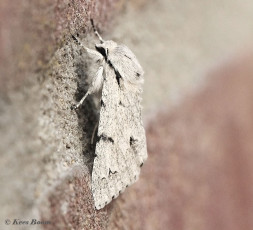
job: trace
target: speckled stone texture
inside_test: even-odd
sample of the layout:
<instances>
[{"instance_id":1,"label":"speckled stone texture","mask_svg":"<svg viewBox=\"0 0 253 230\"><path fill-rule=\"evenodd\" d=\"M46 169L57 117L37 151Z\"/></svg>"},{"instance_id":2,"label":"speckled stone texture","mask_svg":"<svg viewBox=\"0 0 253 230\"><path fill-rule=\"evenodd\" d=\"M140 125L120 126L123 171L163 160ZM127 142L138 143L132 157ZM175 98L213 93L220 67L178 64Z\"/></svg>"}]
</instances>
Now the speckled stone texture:
<instances>
[{"instance_id":1,"label":"speckled stone texture","mask_svg":"<svg viewBox=\"0 0 253 230\"><path fill-rule=\"evenodd\" d=\"M93 18L97 25L102 31L110 25L109 23L122 7L123 0L119 1L113 0L101 0L97 1L87 0L60 1L62 0L42 1L15 0L13 1L1 1L0 6L0 25L1 29L0 46L0 65L1 73L0 77L1 83L0 87L2 92L6 87L16 86L20 85L25 78L45 69L48 62L54 53L60 46L66 42L66 38L72 33L82 33L87 35L91 30L90 18Z\"/></svg>"},{"instance_id":2,"label":"speckled stone texture","mask_svg":"<svg viewBox=\"0 0 253 230\"><path fill-rule=\"evenodd\" d=\"M91 61L71 37L71 33L75 34L78 32L80 37L87 46L94 46L96 39L91 28L90 17L94 20L97 27L102 30L109 29L109 23L121 10L123 1L24 1L1 1L0 8L1 37L0 44L0 137L1 141L0 148L1 159L0 164L1 171L0 228L5 230L5 218L12 221L16 218L22 221L35 219L48 221L50 216L51 225L25 226L8 225L9 229L28 228L37 229L49 227L53 229L70 226L74 229L79 229L79 225L73 219L77 212L76 205L67 203L73 199L65 199L63 206L72 213L71 218L62 223L55 215L60 213L57 209L57 198L66 197L68 193L74 196L74 190L78 189L84 195L85 203L74 202L80 206L78 210L82 210L82 216L88 216L88 213L95 213L93 201L89 188L89 181L95 145L91 145L91 136L97 117L97 112L95 102L91 97L87 99L85 105L76 112L70 109L72 104L80 100L88 86L88 74L93 75L96 67L92 68ZM96 217L99 221L90 220L85 217L87 222L81 222L80 229L91 225L95 230L99 226L104 228L104 218ZM68 182L66 178L72 178L74 189L68 191ZM75 168L79 168L79 176L76 180ZM63 195L54 196L59 189Z\"/></svg>"},{"instance_id":3,"label":"speckled stone texture","mask_svg":"<svg viewBox=\"0 0 253 230\"><path fill-rule=\"evenodd\" d=\"M253 17L251 0L239 1L222 0L204 1L133 0L129 1L103 0L65 0L8 1L2 0L0 4L0 179L0 229L119 229L180 229L190 230L215 229L219 230L252 229L252 178L252 151L252 114L252 82L252 56L246 55L253 36L252 29ZM78 33L85 44L91 48L97 40L92 32L89 20L91 15L104 38L126 44L136 55L145 71L145 79L143 99L149 157L142 169L140 180L128 189L119 197L100 211L95 211L90 185L94 145L90 145L92 132L97 119L96 101L91 95L77 112L70 110L70 106L81 98L88 88L89 79L97 68L69 35ZM5 219L26 221L36 220L52 222L46 225L5 225ZM238 58L237 49L242 50L244 58ZM231 57L235 60L224 61L224 57Z\"/></svg>"}]
</instances>

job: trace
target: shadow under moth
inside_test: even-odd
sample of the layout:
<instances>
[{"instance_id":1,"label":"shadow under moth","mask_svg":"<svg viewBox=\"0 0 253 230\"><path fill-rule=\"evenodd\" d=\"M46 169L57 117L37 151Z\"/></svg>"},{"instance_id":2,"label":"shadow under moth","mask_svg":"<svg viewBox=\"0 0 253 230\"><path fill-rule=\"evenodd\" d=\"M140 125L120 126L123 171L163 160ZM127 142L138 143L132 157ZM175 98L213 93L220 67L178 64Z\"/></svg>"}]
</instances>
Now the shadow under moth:
<instances>
[{"instance_id":1,"label":"shadow under moth","mask_svg":"<svg viewBox=\"0 0 253 230\"><path fill-rule=\"evenodd\" d=\"M72 35L73 39L81 46L98 62L100 66L87 92L78 104L73 107L77 109L83 102L88 95L102 90L101 103L97 134L98 138L95 150L95 156L92 173L92 192L94 199L96 209L101 209L113 199L117 197L127 187L135 182L138 178L140 173L140 169L147 157L147 152L145 132L143 125L141 111L142 113L141 101L142 85L144 81L143 76L144 72L137 59L130 49L124 45L119 45L115 42L110 40L104 41L95 28L92 21L93 28L101 43L95 45L95 51L84 46L77 37Z\"/></svg>"}]
</instances>

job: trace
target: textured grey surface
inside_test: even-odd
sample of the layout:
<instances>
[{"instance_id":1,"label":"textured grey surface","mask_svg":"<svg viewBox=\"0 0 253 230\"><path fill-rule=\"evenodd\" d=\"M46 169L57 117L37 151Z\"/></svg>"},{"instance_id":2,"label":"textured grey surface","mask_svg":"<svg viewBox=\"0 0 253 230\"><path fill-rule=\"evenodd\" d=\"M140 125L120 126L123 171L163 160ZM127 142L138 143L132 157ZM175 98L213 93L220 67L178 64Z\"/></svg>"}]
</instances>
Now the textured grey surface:
<instances>
[{"instance_id":1,"label":"textured grey surface","mask_svg":"<svg viewBox=\"0 0 253 230\"><path fill-rule=\"evenodd\" d=\"M39 14L41 7L32 6L38 10L31 11L27 3L25 10L19 13L16 20L10 20L8 13L11 9L7 10L4 15L10 24L4 23L6 32L1 44L15 44L16 46L4 46L5 56L10 58L3 64L10 68L4 68L5 78L20 86L0 98L0 135L1 141L0 148L1 188L0 205L1 229L5 229L4 218L23 218L40 217L36 207L46 196L50 188L50 192L74 166L78 165L89 175L92 158L92 147L89 143L96 116L95 106L92 97L88 99L78 114L70 110L70 105L79 100L87 87L85 81L87 64L84 60L79 47L72 43L67 44L63 38L61 46L51 58L46 72L36 72L46 67L39 65L33 72L29 72L30 68L41 62L52 46L30 46L37 42L36 36L32 37L27 27L32 20L36 19L36 28L43 39L54 36L50 33L43 33L44 26L52 31L55 27L48 20L51 8L46 8L46 14ZM148 1L137 10L126 8L113 32L107 31L104 35L104 39L109 38L125 44L135 53L145 71L144 98L144 103L145 114L157 107L173 101L184 93L188 87L199 83L203 71L221 60L237 49L251 43L253 35L252 25L253 21L252 1L228 0L205 2L199 0L174 2L165 0L159 0L154 2ZM68 4L64 0L58 8L57 29L62 36L65 32L60 28L79 16L78 21L81 26L80 12L76 15L73 9L70 14ZM84 40L88 45L94 44L94 37ZM39 48L41 56L36 59L32 58ZM24 21L21 15L28 15ZM24 82L24 77L30 78ZM71 15L70 19L65 15ZM9 27L13 29L8 32ZM11 3L7 2L6 7Z\"/></svg>"},{"instance_id":2,"label":"textured grey surface","mask_svg":"<svg viewBox=\"0 0 253 230\"><path fill-rule=\"evenodd\" d=\"M87 73L93 74L92 68L88 68L89 62L83 51L71 39L64 46L57 51L50 61L47 72L42 76L35 76L27 81L22 90L10 94L8 100L1 101L1 108L5 108L1 113L0 125L1 129L1 144L0 148L1 158L0 166L2 170L1 179L1 196L5 198L1 200L1 218L5 217L10 219L17 218L30 218L34 216L38 218L38 214L36 210L32 211L38 202L42 201L46 195L49 188L57 183L76 165L86 168L87 174L91 169L93 148L90 143L91 135L97 116L94 103L90 97L77 113L70 109L71 105L80 99L86 89ZM87 44L92 43L95 37L84 40ZM20 210L24 210L21 215Z\"/></svg>"}]
</instances>

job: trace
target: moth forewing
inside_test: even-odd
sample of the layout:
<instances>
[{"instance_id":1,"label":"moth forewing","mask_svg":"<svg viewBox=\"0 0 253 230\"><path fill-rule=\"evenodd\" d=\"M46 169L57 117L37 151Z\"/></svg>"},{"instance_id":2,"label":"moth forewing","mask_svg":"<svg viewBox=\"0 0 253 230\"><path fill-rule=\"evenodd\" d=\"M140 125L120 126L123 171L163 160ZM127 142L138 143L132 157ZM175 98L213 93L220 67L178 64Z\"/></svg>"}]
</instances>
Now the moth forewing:
<instances>
[{"instance_id":1,"label":"moth forewing","mask_svg":"<svg viewBox=\"0 0 253 230\"><path fill-rule=\"evenodd\" d=\"M105 68L105 77L103 85L101 101L103 101L100 112L100 116L98 130L98 141L96 147L96 157L94 161L92 176L92 190L95 202L96 209L102 208L107 204L125 190L125 188L133 183L138 179L140 171L140 167L147 157L145 132L141 120L141 109L138 95L135 95L128 91L124 86L124 80L117 81L115 71L111 66L107 65Z\"/></svg>"},{"instance_id":2,"label":"moth forewing","mask_svg":"<svg viewBox=\"0 0 253 230\"><path fill-rule=\"evenodd\" d=\"M142 92L143 74L143 70L135 56L126 46L118 44L112 41L103 41L100 35L101 44L96 44L96 51L91 51L86 47L86 51L94 56L98 52L103 58L102 64L88 91L86 96L90 93L97 91L102 87L100 114L98 126L97 139L92 175L92 191L96 209L101 209L113 199L117 197L127 187L132 184L138 179L140 172L140 168L147 157L147 152L145 132L143 125L141 111L141 100L140 93ZM79 107L85 98L85 97L78 104Z\"/></svg>"}]
</instances>

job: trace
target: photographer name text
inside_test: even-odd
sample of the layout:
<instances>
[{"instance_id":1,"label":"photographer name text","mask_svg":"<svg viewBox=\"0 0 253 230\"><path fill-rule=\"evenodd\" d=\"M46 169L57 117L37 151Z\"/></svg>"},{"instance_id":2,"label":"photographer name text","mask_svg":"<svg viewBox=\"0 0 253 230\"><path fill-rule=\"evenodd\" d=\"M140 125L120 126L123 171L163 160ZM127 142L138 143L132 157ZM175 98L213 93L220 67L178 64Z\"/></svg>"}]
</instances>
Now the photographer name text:
<instances>
[{"instance_id":1,"label":"photographer name text","mask_svg":"<svg viewBox=\"0 0 253 230\"><path fill-rule=\"evenodd\" d=\"M51 224L51 221L43 221L35 219L27 220L16 219L10 220L11 219L6 219L5 222L6 225L42 225Z\"/></svg>"}]
</instances>

